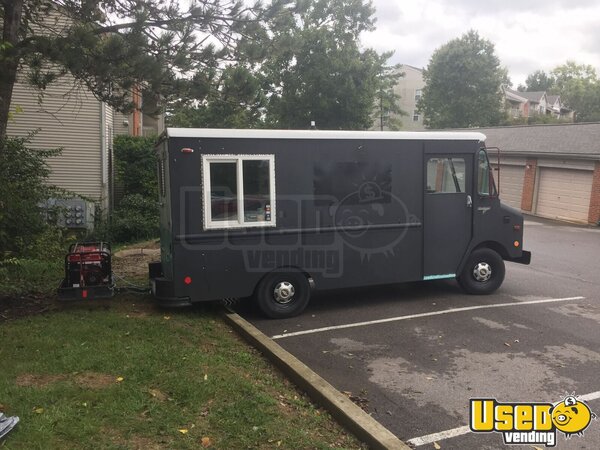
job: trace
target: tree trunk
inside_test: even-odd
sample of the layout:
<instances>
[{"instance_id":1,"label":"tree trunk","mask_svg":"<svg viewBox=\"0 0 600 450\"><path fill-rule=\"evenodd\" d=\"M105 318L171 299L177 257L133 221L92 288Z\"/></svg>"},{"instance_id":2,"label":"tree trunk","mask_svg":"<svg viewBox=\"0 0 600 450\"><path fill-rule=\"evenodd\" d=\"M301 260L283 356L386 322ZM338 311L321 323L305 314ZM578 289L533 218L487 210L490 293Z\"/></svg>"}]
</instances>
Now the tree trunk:
<instances>
[{"instance_id":1,"label":"tree trunk","mask_svg":"<svg viewBox=\"0 0 600 450\"><path fill-rule=\"evenodd\" d=\"M23 0L2 0L1 4L4 10L3 34L1 43L4 48L0 48L1 61L3 66L0 72L0 139L5 137L6 133L13 90L16 79L20 58L20 52L18 47L19 39L19 31L21 27L23 4Z\"/></svg>"}]
</instances>

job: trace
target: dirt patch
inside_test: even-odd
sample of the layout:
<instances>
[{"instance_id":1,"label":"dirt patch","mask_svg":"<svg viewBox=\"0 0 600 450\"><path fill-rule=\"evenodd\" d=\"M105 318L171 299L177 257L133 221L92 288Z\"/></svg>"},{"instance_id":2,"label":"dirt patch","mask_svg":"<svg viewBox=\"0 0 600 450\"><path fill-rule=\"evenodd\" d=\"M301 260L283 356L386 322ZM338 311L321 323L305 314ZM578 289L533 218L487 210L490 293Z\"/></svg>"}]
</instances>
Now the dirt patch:
<instances>
[{"instance_id":1,"label":"dirt patch","mask_svg":"<svg viewBox=\"0 0 600 450\"><path fill-rule=\"evenodd\" d=\"M112 375L93 372L84 372L73 376L62 374L33 374L27 373L19 375L16 379L15 384L20 387L31 387L42 388L54 383L68 380L72 380L78 385L90 389L102 389L116 383L116 377Z\"/></svg>"},{"instance_id":2,"label":"dirt patch","mask_svg":"<svg viewBox=\"0 0 600 450\"><path fill-rule=\"evenodd\" d=\"M169 440L163 437L158 438L159 442L157 440L142 436L138 436L134 435L125 437L117 432L113 429L103 429L102 433L110 438L111 441L118 446L132 450L159 450L170 447Z\"/></svg>"},{"instance_id":3,"label":"dirt patch","mask_svg":"<svg viewBox=\"0 0 600 450\"><path fill-rule=\"evenodd\" d=\"M168 400L170 400L169 399L168 395L158 389L149 389L148 392L152 397L162 402Z\"/></svg>"},{"instance_id":4,"label":"dirt patch","mask_svg":"<svg viewBox=\"0 0 600 450\"><path fill-rule=\"evenodd\" d=\"M32 374L26 373L18 376L15 382L17 386L22 387L32 387L41 388L57 382L66 380L67 376L63 374L54 375L44 374Z\"/></svg>"},{"instance_id":5,"label":"dirt patch","mask_svg":"<svg viewBox=\"0 0 600 450\"><path fill-rule=\"evenodd\" d=\"M128 282L145 289L148 284L148 263L160 260L160 241L156 240L146 242L124 249L113 254L113 271L117 277L117 286L122 287L129 287ZM12 296L0 293L0 323L8 320L17 319L64 309L69 303L60 302L55 295L36 295ZM155 312L142 305L143 310L139 313L135 311L131 314L144 317ZM94 300L92 304L107 307L111 301L104 301ZM73 304L80 305L80 301Z\"/></svg>"},{"instance_id":6,"label":"dirt patch","mask_svg":"<svg viewBox=\"0 0 600 450\"><path fill-rule=\"evenodd\" d=\"M127 448L134 450L160 450L164 448L164 444L157 443L151 439L139 436L132 436L125 441Z\"/></svg>"},{"instance_id":7,"label":"dirt patch","mask_svg":"<svg viewBox=\"0 0 600 450\"><path fill-rule=\"evenodd\" d=\"M148 272L148 263L159 260L160 258L160 251L159 244L154 242L141 247L129 248L116 252L113 257L113 270L116 274L126 278L130 277L138 278L147 276Z\"/></svg>"},{"instance_id":8,"label":"dirt patch","mask_svg":"<svg viewBox=\"0 0 600 450\"><path fill-rule=\"evenodd\" d=\"M111 375L94 372L84 372L75 376L75 382L79 385L86 388L93 389L100 389L105 388L116 383L116 377Z\"/></svg>"},{"instance_id":9,"label":"dirt patch","mask_svg":"<svg viewBox=\"0 0 600 450\"><path fill-rule=\"evenodd\" d=\"M58 309L58 307L56 299L51 297L49 298L34 296L18 297L4 297L0 296L0 323L7 320L16 319L33 315L41 314Z\"/></svg>"}]
</instances>

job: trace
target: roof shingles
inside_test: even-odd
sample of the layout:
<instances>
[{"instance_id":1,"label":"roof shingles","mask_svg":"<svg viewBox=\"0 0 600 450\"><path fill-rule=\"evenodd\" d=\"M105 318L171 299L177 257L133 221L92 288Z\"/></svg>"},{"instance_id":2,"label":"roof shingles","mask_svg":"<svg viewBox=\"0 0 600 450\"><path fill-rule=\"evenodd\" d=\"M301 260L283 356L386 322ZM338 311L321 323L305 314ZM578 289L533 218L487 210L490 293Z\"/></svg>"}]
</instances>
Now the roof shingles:
<instances>
[{"instance_id":1,"label":"roof shingles","mask_svg":"<svg viewBox=\"0 0 600 450\"><path fill-rule=\"evenodd\" d=\"M486 143L487 147L499 147L502 153L553 155L564 155L583 158L600 160L600 123L575 123L573 124L559 124L524 126L516 126L475 129L487 135Z\"/></svg>"}]
</instances>

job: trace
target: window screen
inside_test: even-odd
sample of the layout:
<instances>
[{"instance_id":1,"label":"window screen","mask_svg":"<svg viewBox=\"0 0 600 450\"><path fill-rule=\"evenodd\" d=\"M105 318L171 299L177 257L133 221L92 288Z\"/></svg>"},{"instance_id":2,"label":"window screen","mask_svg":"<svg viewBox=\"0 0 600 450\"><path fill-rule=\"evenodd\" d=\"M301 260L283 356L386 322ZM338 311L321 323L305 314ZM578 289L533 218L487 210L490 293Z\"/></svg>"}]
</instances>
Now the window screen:
<instances>
[{"instance_id":1,"label":"window screen","mask_svg":"<svg viewBox=\"0 0 600 450\"><path fill-rule=\"evenodd\" d=\"M270 191L270 164L269 160L243 160L244 204L244 217L246 222L255 222L270 221L271 217L270 204L271 206Z\"/></svg>"},{"instance_id":2,"label":"window screen","mask_svg":"<svg viewBox=\"0 0 600 450\"><path fill-rule=\"evenodd\" d=\"M214 162L210 164L210 184L211 206L211 219L214 221L234 221L238 219L237 192L237 168L235 162Z\"/></svg>"}]
</instances>

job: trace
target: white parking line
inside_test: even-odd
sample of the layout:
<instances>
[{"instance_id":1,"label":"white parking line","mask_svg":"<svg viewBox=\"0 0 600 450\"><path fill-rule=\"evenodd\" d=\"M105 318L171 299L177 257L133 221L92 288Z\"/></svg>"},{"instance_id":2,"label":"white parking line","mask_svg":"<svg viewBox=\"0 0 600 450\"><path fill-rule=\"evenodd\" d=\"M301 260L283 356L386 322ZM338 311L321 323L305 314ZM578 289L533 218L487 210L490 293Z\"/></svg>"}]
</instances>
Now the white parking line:
<instances>
[{"instance_id":1,"label":"white parking line","mask_svg":"<svg viewBox=\"0 0 600 450\"><path fill-rule=\"evenodd\" d=\"M382 319L369 321L332 326L281 334L272 336L271 339L280 339L290 337L323 332L334 330L359 327L405 320L424 317L448 314L467 311L505 307L547 303L560 302L575 300L581 300L586 297L578 296L577 297L557 298L545 299L539 300L523 301L486 305L481 305L457 308L409 315Z\"/></svg>"},{"instance_id":2,"label":"white parking line","mask_svg":"<svg viewBox=\"0 0 600 450\"><path fill-rule=\"evenodd\" d=\"M440 432L431 434L424 436L411 439L406 442L415 446L420 446L440 441L454 437L466 434L470 432L469 426L464 426Z\"/></svg>"},{"instance_id":3,"label":"white parking line","mask_svg":"<svg viewBox=\"0 0 600 450\"><path fill-rule=\"evenodd\" d=\"M456 428L411 439L406 442L417 447L451 438L470 433L470 429L469 426L462 426ZM583 401L592 401L600 398L600 391L590 393L576 397Z\"/></svg>"}]
</instances>

